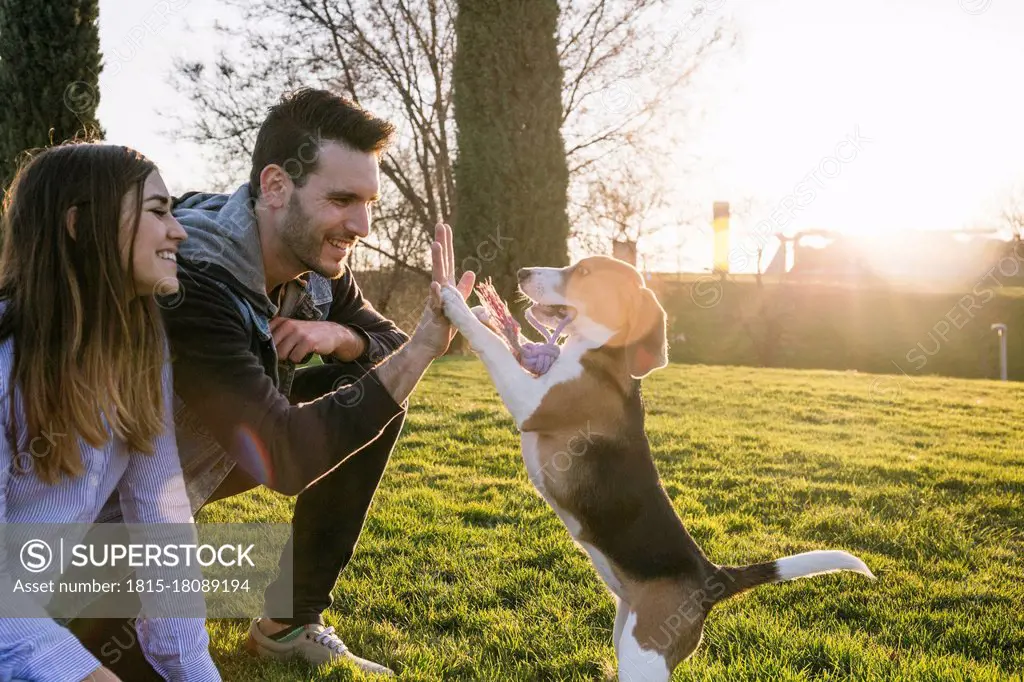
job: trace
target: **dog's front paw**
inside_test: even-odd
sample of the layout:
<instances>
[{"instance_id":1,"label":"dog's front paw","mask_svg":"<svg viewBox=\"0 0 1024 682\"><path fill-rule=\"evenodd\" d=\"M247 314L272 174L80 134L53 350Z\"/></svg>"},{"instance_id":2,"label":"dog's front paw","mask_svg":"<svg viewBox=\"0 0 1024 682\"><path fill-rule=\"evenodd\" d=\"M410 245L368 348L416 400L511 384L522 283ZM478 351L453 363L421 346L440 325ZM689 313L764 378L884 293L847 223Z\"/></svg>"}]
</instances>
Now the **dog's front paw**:
<instances>
[{"instance_id":1,"label":"dog's front paw","mask_svg":"<svg viewBox=\"0 0 1024 682\"><path fill-rule=\"evenodd\" d=\"M445 285L441 291L441 298L445 315L450 320L452 324L461 329L465 325L476 321L477 317L473 314L461 293L453 285Z\"/></svg>"},{"instance_id":2,"label":"dog's front paw","mask_svg":"<svg viewBox=\"0 0 1024 682\"><path fill-rule=\"evenodd\" d=\"M471 307L471 311L478 320L479 321L484 324L490 326L490 313L482 306L477 306Z\"/></svg>"},{"instance_id":3,"label":"dog's front paw","mask_svg":"<svg viewBox=\"0 0 1024 682\"><path fill-rule=\"evenodd\" d=\"M504 339L505 334L495 317L484 307L479 305L471 308L471 311L478 321L495 334Z\"/></svg>"}]
</instances>

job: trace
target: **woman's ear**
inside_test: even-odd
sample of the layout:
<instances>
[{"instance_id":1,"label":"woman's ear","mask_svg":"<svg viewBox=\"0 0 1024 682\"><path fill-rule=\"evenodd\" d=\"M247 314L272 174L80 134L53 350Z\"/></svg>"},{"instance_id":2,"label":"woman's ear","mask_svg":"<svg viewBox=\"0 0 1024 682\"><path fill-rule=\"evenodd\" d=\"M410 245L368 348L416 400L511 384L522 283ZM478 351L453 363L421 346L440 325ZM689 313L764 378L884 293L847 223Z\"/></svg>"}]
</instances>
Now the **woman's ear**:
<instances>
[{"instance_id":1,"label":"woman's ear","mask_svg":"<svg viewBox=\"0 0 1024 682\"><path fill-rule=\"evenodd\" d=\"M650 289L642 287L634 299L626 342L626 354L627 368L633 378L641 379L651 372L667 365L667 328L665 312Z\"/></svg>"},{"instance_id":2,"label":"woman's ear","mask_svg":"<svg viewBox=\"0 0 1024 682\"><path fill-rule=\"evenodd\" d=\"M77 240L77 206L73 206L68 209L65 216L66 226L69 234L73 240Z\"/></svg>"}]
</instances>

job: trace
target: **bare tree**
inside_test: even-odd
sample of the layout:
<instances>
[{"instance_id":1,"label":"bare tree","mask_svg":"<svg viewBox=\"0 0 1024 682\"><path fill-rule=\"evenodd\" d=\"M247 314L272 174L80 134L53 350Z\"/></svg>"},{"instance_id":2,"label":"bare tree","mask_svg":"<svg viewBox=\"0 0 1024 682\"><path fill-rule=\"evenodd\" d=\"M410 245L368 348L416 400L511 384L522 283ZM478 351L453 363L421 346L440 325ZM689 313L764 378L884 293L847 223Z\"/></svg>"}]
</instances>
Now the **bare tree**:
<instances>
[{"instance_id":1,"label":"bare tree","mask_svg":"<svg viewBox=\"0 0 1024 682\"><path fill-rule=\"evenodd\" d=\"M721 14L726 0L669 3L658 0L609 1L605 0L563 0L562 62L565 73L563 134L566 140L571 182L569 208L574 241L588 251L602 251L622 228L609 219L609 208L618 203L617 213L630 215L634 241L682 221L682 206L675 206L676 219L660 211L673 203L665 183L667 168L680 176L688 169L676 161L686 146L687 124L700 113L690 97L698 76L714 54L732 47L737 39Z\"/></svg>"},{"instance_id":2,"label":"bare tree","mask_svg":"<svg viewBox=\"0 0 1024 682\"><path fill-rule=\"evenodd\" d=\"M227 46L212 65L180 61L174 79L194 106L186 120L179 120L176 132L208 149L222 172L215 180L227 189L226 177L246 178L247 162L266 108L286 92L306 84L328 88L395 122L399 132L397 143L380 162L386 185L364 263L379 266L392 262L402 271L425 271L423 248L437 219L450 219L453 213L455 144L451 73L455 47L454 16L457 0L228 0L241 11L247 30L240 36L236 27L217 27ZM680 95L716 45L725 44L721 18L714 14L726 0L687 0L685 9L662 0L562 0L559 42L563 73L563 127L570 167L570 219L579 226L579 244L608 227L587 213L591 183L598 195L609 190L616 178L602 164L619 163L646 148L665 148L667 141L665 117L672 117Z\"/></svg>"},{"instance_id":3,"label":"bare tree","mask_svg":"<svg viewBox=\"0 0 1024 682\"><path fill-rule=\"evenodd\" d=\"M628 166L597 175L591 182L588 195L591 203L586 206L586 210L601 234L609 234L613 240L636 243L643 237L649 237L668 226L659 210L666 208L665 187L656 175L642 175L643 170L635 166Z\"/></svg>"},{"instance_id":4,"label":"bare tree","mask_svg":"<svg viewBox=\"0 0 1024 682\"><path fill-rule=\"evenodd\" d=\"M1006 227L1010 229L1015 240L1019 240L1024 239L1024 186L1017 186L1008 192L1004 203L999 212L999 221Z\"/></svg>"},{"instance_id":5,"label":"bare tree","mask_svg":"<svg viewBox=\"0 0 1024 682\"><path fill-rule=\"evenodd\" d=\"M194 122L184 130L192 140L211 147L223 165L241 176L267 106L277 101L282 93L308 84L333 90L393 121L398 129L398 143L381 160L381 170L386 180L380 214L375 217L374 237L365 244L375 254L406 268L423 269L422 244L431 238L433 224L451 215L453 195L450 62L454 51L453 4L448 0L347 0L339 3L322 0L288 0L237 4L250 28L243 42L244 60L225 49L211 70L196 62L180 63L177 76L195 104ZM233 28L218 27L226 42L236 42Z\"/></svg>"}]
</instances>

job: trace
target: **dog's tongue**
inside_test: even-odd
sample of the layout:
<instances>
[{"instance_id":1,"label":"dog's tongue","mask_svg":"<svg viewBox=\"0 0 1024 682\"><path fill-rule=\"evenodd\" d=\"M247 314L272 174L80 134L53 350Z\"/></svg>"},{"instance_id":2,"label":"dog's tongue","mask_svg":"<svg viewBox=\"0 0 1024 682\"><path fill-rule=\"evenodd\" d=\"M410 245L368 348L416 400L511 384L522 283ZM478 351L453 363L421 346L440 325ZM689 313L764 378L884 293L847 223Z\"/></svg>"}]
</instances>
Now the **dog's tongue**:
<instances>
[{"instance_id":1,"label":"dog's tongue","mask_svg":"<svg viewBox=\"0 0 1024 682\"><path fill-rule=\"evenodd\" d=\"M547 316L559 318L559 322L563 322L571 317L570 307L563 305L534 305L535 308Z\"/></svg>"}]
</instances>

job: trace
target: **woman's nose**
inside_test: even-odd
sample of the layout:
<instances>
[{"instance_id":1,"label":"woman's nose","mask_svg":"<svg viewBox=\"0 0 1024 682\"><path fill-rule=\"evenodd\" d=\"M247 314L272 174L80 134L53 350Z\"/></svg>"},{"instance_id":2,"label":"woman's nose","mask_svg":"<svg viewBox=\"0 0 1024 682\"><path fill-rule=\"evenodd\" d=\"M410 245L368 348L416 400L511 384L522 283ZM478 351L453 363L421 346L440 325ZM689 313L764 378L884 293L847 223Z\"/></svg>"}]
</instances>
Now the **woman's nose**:
<instances>
[{"instance_id":1,"label":"woman's nose","mask_svg":"<svg viewBox=\"0 0 1024 682\"><path fill-rule=\"evenodd\" d=\"M172 222L173 224L169 235L171 239L181 242L187 239L187 233L178 221L172 215Z\"/></svg>"}]
</instances>

